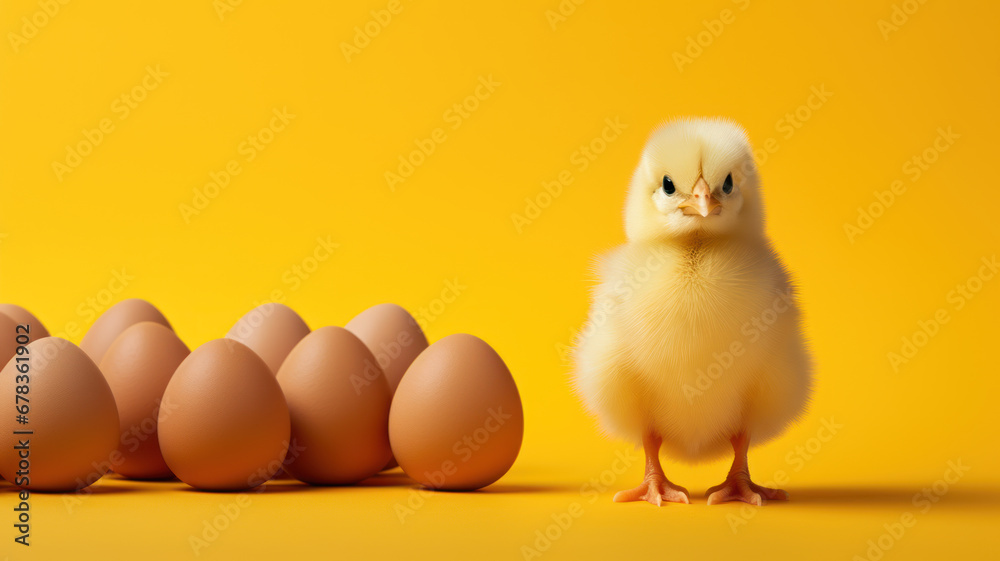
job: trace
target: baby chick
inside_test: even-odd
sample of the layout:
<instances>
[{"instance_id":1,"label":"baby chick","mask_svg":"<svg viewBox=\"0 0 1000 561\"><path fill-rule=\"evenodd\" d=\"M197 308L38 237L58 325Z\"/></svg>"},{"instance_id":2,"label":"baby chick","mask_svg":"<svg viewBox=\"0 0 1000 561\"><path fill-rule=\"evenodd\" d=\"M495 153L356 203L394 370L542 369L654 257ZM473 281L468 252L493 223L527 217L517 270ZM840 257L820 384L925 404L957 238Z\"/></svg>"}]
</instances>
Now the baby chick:
<instances>
[{"instance_id":1,"label":"baby chick","mask_svg":"<svg viewBox=\"0 0 1000 561\"><path fill-rule=\"evenodd\" d=\"M758 174L746 133L737 125L724 119L686 119L670 123L651 134L632 179L625 206L626 243L603 257L588 323L576 343L574 376L576 391L607 433L642 443L646 457L645 478L640 486L615 494L614 501L690 502L688 491L666 479L659 460L661 446L670 458L691 462L718 458L732 449L735 458L724 482L708 490L708 504L737 501L760 505L766 500L787 499L785 491L758 486L750 478L746 457L750 443L759 444L775 437L804 410L810 389L811 360L800 330L800 317L789 277L766 235Z\"/></svg>"}]
</instances>

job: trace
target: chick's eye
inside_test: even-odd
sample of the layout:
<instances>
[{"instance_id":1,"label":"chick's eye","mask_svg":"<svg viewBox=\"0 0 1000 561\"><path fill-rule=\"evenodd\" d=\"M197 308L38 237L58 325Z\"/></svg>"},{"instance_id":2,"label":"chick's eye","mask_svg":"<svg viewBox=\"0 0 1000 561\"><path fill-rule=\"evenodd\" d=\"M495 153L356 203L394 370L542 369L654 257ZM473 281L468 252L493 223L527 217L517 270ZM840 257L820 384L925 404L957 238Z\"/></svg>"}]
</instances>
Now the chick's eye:
<instances>
[{"instance_id":1,"label":"chick's eye","mask_svg":"<svg viewBox=\"0 0 1000 561\"><path fill-rule=\"evenodd\" d=\"M723 192L727 194L731 193L733 189L733 181L731 173L726 176L723 186Z\"/></svg>"},{"instance_id":2,"label":"chick's eye","mask_svg":"<svg viewBox=\"0 0 1000 561\"><path fill-rule=\"evenodd\" d=\"M665 175L662 181L662 187L664 191L667 195L672 195L675 191L675 187L672 181L669 177Z\"/></svg>"}]
</instances>

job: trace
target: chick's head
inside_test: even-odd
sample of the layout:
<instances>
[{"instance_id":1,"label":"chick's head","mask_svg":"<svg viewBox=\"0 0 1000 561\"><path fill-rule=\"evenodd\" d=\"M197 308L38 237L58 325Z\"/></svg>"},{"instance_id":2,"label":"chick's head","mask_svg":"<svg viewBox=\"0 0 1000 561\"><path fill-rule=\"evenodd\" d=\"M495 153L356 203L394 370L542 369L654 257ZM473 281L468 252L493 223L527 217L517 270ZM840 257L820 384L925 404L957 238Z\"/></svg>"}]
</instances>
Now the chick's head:
<instances>
[{"instance_id":1,"label":"chick's head","mask_svg":"<svg viewBox=\"0 0 1000 561\"><path fill-rule=\"evenodd\" d=\"M758 176L751 148L745 131L732 121L716 118L675 120L654 131L646 145L632 180L625 207L625 224L627 237L633 241L650 241L686 237L696 234L708 237L716 236L755 235L763 232L763 215L760 201Z\"/></svg>"}]
</instances>

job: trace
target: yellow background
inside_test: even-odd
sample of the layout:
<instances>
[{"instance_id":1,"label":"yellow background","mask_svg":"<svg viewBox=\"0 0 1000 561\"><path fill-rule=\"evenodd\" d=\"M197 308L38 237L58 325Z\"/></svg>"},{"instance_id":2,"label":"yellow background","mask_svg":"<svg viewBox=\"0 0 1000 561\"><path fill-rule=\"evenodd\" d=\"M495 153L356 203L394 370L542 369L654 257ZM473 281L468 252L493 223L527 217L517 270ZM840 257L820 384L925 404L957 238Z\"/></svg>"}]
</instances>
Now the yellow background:
<instances>
[{"instance_id":1,"label":"yellow background","mask_svg":"<svg viewBox=\"0 0 1000 561\"><path fill-rule=\"evenodd\" d=\"M766 558L851 559L907 512L917 520L883 558L982 558L997 546L996 344L999 278L989 282L959 311L948 296L998 250L996 140L1000 124L1000 8L990 2L664 2L563 1L564 21L551 22L561 3L400 2L401 9L349 62L342 49L388 2L286 4L245 2L220 16L212 2L69 3L15 50L9 41L41 7L33 0L2 2L0 75L0 300L26 305L52 330L78 342L102 299L146 298L162 309L191 348L224 334L237 318L276 291L314 327L345 322L368 306L388 300L427 313L422 319L431 341L453 332L471 332L490 342L507 361L520 388L527 416L522 455L507 477L483 494L422 494L385 476L368 488L308 489L278 483L257 495L199 557L478 558L516 559L576 503L580 515L541 553L543 558ZM750 453L751 469L761 481L786 471L792 503L755 508L704 505L703 491L724 477L726 462L689 466L665 460L669 477L694 491L693 506L612 505L612 492L638 483L643 463L628 443L604 441L568 389L568 366L559 352L585 319L592 257L622 242L621 208L630 174L649 131L668 117L723 114L745 125L761 156L770 235L798 281L817 364L815 395L806 418L779 439ZM78 503L35 493L31 550L13 544L10 507L0 509L0 555L10 558L193 558L189 539L238 497L187 491L180 484L140 485L108 478ZM896 373L887 356L942 307L951 319ZM438 127L447 136L404 183L391 190L384 175ZM907 189L852 243L843 227L899 179ZM234 158L242 171L187 224L180 209ZM107 117L115 128L61 181L52 166ZM239 147L285 106L295 117L251 162ZM565 169L573 180L519 233L512 219ZM910 500L945 475L949 461L960 461L970 469L924 514ZM123 120L112 104L158 66L168 74ZM607 118L627 126L583 171L573 153L601 134ZM906 166L950 127L959 138L915 179ZM501 84L455 127L447 112L489 78ZM327 235L338 248L296 287L287 275L309 258ZM913 13L885 38L879 24L904 6ZM826 442L817 441L824 418L844 426ZM679 68L674 56L701 40L701 52ZM616 452L633 457L625 474L614 474ZM814 86L833 94L806 111ZM609 483L593 503L590 479ZM462 286L456 298L441 293L455 279ZM789 129L786 114L799 110L800 127ZM419 506L401 524L397 506ZM122 269L132 278L123 288L112 280ZM12 489L4 483L2 504L13 505Z\"/></svg>"}]
</instances>

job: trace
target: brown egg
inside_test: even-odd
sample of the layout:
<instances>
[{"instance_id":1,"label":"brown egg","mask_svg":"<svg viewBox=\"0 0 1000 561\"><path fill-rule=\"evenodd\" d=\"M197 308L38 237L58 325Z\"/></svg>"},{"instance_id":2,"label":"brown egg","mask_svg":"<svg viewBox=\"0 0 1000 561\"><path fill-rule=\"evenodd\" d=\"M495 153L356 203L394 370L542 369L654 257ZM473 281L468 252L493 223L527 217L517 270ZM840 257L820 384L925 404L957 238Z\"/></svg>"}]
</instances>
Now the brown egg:
<instances>
[{"instance_id":1,"label":"brown egg","mask_svg":"<svg viewBox=\"0 0 1000 561\"><path fill-rule=\"evenodd\" d=\"M403 308L395 304L385 303L371 307L354 317L345 327L359 338L370 350L385 374L391 391L395 392L404 373L413 361L429 344L417 321Z\"/></svg>"},{"instance_id":2,"label":"brown egg","mask_svg":"<svg viewBox=\"0 0 1000 561\"><path fill-rule=\"evenodd\" d=\"M246 314L231 328L226 337L240 342L248 346L262 358L275 375L286 357L300 340L310 333L310 329L300 316L289 307L278 303L269 303L257 307Z\"/></svg>"},{"instance_id":3,"label":"brown egg","mask_svg":"<svg viewBox=\"0 0 1000 561\"><path fill-rule=\"evenodd\" d=\"M158 433L161 452L167 465L180 480L196 488L207 490L243 490L262 485L278 471L287 452L290 433L289 412L280 387L264 361L248 347L231 339L218 339L206 343L192 352L177 368L164 393L163 401L171 406L170 410L160 409L158 420Z\"/></svg>"},{"instance_id":4,"label":"brown egg","mask_svg":"<svg viewBox=\"0 0 1000 561\"><path fill-rule=\"evenodd\" d=\"M299 480L314 484L349 484L358 482L379 472L389 460L388 419L391 397L387 382L372 353L355 335L340 327L322 327L303 338L284 361L277 378L286 398L291 416L292 445L300 452L285 463L285 471Z\"/></svg>"},{"instance_id":5,"label":"brown egg","mask_svg":"<svg viewBox=\"0 0 1000 561\"><path fill-rule=\"evenodd\" d=\"M4 314L15 320L20 324L25 324L29 326L29 336L31 341L50 336L46 328L33 314L23 307L13 304L0 304L0 313Z\"/></svg>"},{"instance_id":6,"label":"brown egg","mask_svg":"<svg viewBox=\"0 0 1000 561\"><path fill-rule=\"evenodd\" d=\"M114 467L115 472L127 478L142 479L165 479L173 476L161 454L157 432L158 416L161 410L168 416L172 408L170 403L161 403L165 389L179 364L190 354L189 348L168 328L156 322L140 322L129 327L115 340L105 354L100 367L114 395L120 419L118 452L122 455Z\"/></svg>"},{"instance_id":7,"label":"brown egg","mask_svg":"<svg viewBox=\"0 0 1000 561\"><path fill-rule=\"evenodd\" d=\"M504 475L514 463L520 449L523 433L523 413L518 391L509 370L496 352L481 339L468 334L454 334L435 342L415 360L401 381L393 400L389 418L389 434L393 453L405 473L427 487L452 490L473 490L489 485Z\"/></svg>"},{"instance_id":8,"label":"brown egg","mask_svg":"<svg viewBox=\"0 0 1000 561\"><path fill-rule=\"evenodd\" d=\"M83 351L67 340L56 337L48 337L27 344L27 363L10 360L0 373L0 401L10 407L9 414L0 415L0 474L17 485L31 490L48 491L70 491L86 487L101 477L109 469L118 441L118 416L112 392L100 370ZM18 423L14 408L16 396L20 394L28 398L27 424ZM19 475L21 446L27 440L28 476ZM18 366L28 363L27 384L23 378ZM26 385L27 393L19 392L18 388ZM14 434L26 430L33 434Z\"/></svg>"},{"instance_id":9,"label":"brown egg","mask_svg":"<svg viewBox=\"0 0 1000 561\"><path fill-rule=\"evenodd\" d=\"M354 317L345 327L363 341L374 355L388 382L391 393L395 392L404 373L413 361L428 345L427 339L416 320L403 308L395 304L385 303L371 307ZM398 465L392 457L384 469L390 469Z\"/></svg>"},{"instance_id":10,"label":"brown egg","mask_svg":"<svg viewBox=\"0 0 1000 561\"><path fill-rule=\"evenodd\" d=\"M100 364L107 350L118 336L131 325L145 321L155 322L172 329L170 324L160 311L147 301L139 299L126 299L114 305L98 318L90 328L81 341L80 346L91 358L95 363Z\"/></svg>"}]
</instances>

